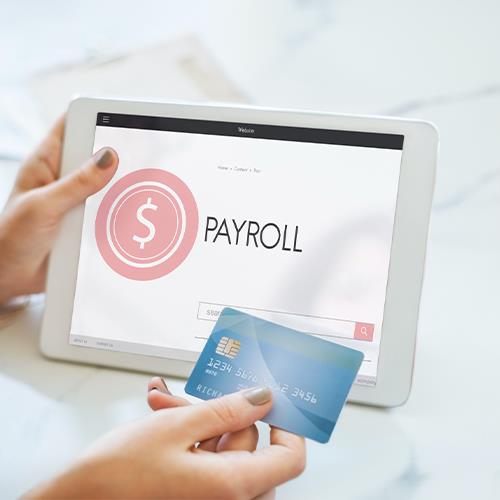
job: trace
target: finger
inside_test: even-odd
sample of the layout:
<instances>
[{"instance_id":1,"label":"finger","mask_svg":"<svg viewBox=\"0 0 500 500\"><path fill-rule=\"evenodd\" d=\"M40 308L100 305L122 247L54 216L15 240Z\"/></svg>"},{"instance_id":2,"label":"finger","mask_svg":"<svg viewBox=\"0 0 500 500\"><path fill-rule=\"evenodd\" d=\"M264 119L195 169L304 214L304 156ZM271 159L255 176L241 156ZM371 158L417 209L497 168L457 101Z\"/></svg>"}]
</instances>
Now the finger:
<instances>
[{"instance_id":1,"label":"finger","mask_svg":"<svg viewBox=\"0 0 500 500\"><path fill-rule=\"evenodd\" d=\"M44 186L56 180L59 176L60 163L65 120L64 114L56 122L49 133L24 163L18 173L15 184L14 190L18 192L22 192L30 190L37 187Z\"/></svg>"},{"instance_id":2,"label":"finger","mask_svg":"<svg viewBox=\"0 0 500 500\"><path fill-rule=\"evenodd\" d=\"M192 404L184 398L173 395L168 388L164 379L160 377L153 377L148 384L148 391L147 398L148 404L153 411L156 411L160 409L171 408L188 405Z\"/></svg>"},{"instance_id":3,"label":"finger","mask_svg":"<svg viewBox=\"0 0 500 500\"><path fill-rule=\"evenodd\" d=\"M42 164L50 170L55 178L58 178L60 173L60 162L65 126L65 114L60 116L53 125L48 134L42 141L34 153L35 158L39 159L39 165Z\"/></svg>"},{"instance_id":4,"label":"finger","mask_svg":"<svg viewBox=\"0 0 500 500\"><path fill-rule=\"evenodd\" d=\"M165 380L162 377L156 376L149 381L148 386L148 392L152 391L154 389L158 390L166 394L172 394L167 385Z\"/></svg>"},{"instance_id":5,"label":"finger","mask_svg":"<svg viewBox=\"0 0 500 500\"><path fill-rule=\"evenodd\" d=\"M256 426L253 423L252 425L242 430L228 433L203 441L199 444L198 449L211 452L234 451L243 451L254 452L257 446L259 434Z\"/></svg>"},{"instance_id":6,"label":"finger","mask_svg":"<svg viewBox=\"0 0 500 500\"><path fill-rule=\"evenodd\" d=\"M60 161L65 125L65 115L61 115L55 122L47 135L38 146L33 155L37 162L33 162L34 166L39 169L42 165L50 170L52 174L55 178L59 177Z\"/></svg>"},{"instance_id":7,"label":"finger","mask_svg":"<svg viewBox=\"0 0 500 500\"><path fill-rule=\"evenodd\" d=\"M306 463L305 442L304 438L277 428L271 428L270 447L261 448L250 454L243 454L232 451L223 453L230 459L234 459L241 474L238 474L237 480L241 482L244 489L252 499L299 475L303 472ZM259 481L254 481L255 477L259 477Z\"/></svg>"},{"instance_id":8,"label":"finger","mask_svg":"<svg viewBox=\"0 0 500 500\"><path fill-rule=\"evenodd\" d=\"M51 129L48 135L48 137L52 137L53 139L57 140L62 143L63 137L64 137L65 123L66 114L64 113L56 120Z\"/></svg>"},{"instance_id":9,"label":"finger","mask_svg":"<svg viewBox=\"0 0 500 500\"><path fill-rule=\"evenodd\" d=\"M180 397L175 396L170 394L166 394L156 389L151 390L147 396L147 400L148 404L153 411L169 408L174 408L191 405L188 401Z\"/></svg>"},{"instance_id":10,"label":"finger","mask_svg":"<svg viewBox=\"0 0 500 500\"><path fill-rule=\"evenodd\" d=\"M171 393L165 381L162 377L153 377L148 384L148 395L147 397L150 408L155 411L162 409L171 408L190 405L191 403L183 398L175 396ZM199 444L198 449L210 452L216 452L220 437L218 436L211 439L204 441Z\"/></svg>"},{"instance_id":11,"label":"finger","mask_svg":"<svg viewBox=\"0 0 500 500\"><path fill-rule=\"evenodd\" d=\"M272 408L272 391L266 387L256 387L191 406L176 409L179 425L178 437L188 445L230 432L234 432L246 428L261 418Z\"/></svg>"},{"instance_id":12,"label":"finger","mask_svg":"<svg viewBox=\"0 0 500 500\"><path fill-rule=\"evenodd\" d=\"M95 153L84 165L77 170L58 180L42 188L51 204L51 207L61 216L71 209L84 202L87 197L94 194L105 186L111 179L115 173L118 166L118 157L115 151L110 148L103 148Z\"/></svg>"},{"instance_id":13,"label":"finger","mask_svg":"<svg viewBox=\"0 0 500 500\"><path fill-rule=\"evenodd\" d=\"M258 442L259 434L256 426L253 423L252 425L239 431L224 434L218 442L216 452L229 451L245 450L251 452L255 451Z\"/></svg>"},{"instance_id":14,"label":"finger","mask_svg":"<svg viewBox=\"0 0 500 500\"><path fill-rule=\"evenodd\" d=\"M217 436L201 442L198 446L198 450L203 450L209 452L216 452L220 438L220 436Z\"/></svg>"},{"instance_id":15,"label":"finger","mask_svg":"<svg viewBox=\"0 0 500 500\"><path fill-rule=\"evenodd\" d=\"M258 441L258 429L253 423L250 427L231 433L227 433L220 437L218 436L201 442L198 447L199 449L212 452L238 450L255 451ZM152 378L148 384L148 405L154 410L190 405L191 403L184 398L173 395L170 391L164 379L158 376Z\"/></svg>"}]
</instances>

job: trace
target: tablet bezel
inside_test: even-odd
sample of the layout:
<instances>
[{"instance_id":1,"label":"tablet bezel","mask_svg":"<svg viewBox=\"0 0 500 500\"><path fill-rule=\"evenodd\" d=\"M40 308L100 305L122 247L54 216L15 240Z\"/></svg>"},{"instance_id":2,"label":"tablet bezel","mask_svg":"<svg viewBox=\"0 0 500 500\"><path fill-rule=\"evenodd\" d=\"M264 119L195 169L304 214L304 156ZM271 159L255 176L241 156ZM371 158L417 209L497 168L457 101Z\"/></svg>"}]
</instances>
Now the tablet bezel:
<instances>
[{"instance_id":1,"label":"tablet bezel","mask_svg":"<svg viewBox=\"0 0 500 500\"><path fill-rule=\"evenodd\" d=\"M411 387L419 307L424 269L428 229L434 184L438 144L437 130L431 123L415 120L315 113L246 107L173 103L138 102L81 97L72 101L67 113L61 171L62 176L76 168L92 154L97 112L185 118L220 121L399 134L404 135L404 142L385 305L376 385L372 388L354 384L349 397L349 401L382 406L398 406L407 400ZM77 346L68 343L76 282L84 209L82 205L73 210L65 217L51 256L48 275L46 307L41 331L40 346L44 355L53 358L175 376L188 376L194 363L176 359L174 348L170 358L139 355Z\"/></svg>"}]
</instances>

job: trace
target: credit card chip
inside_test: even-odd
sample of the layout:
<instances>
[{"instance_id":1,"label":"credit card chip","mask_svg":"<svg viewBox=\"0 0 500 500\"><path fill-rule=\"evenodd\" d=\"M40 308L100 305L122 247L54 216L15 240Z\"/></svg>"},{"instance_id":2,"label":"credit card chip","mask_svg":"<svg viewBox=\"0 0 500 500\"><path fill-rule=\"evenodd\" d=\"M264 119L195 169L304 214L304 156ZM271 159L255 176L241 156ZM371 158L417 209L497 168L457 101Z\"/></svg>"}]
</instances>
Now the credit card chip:
<instances>
[{"instance_id":1,"label":"credit card chip","mask_svg":"<svg viewBox=\"0 0 500 500\"><path fill-rule=\"evenodd\" d=\"M223 356L233 359L237 356L240 350L240 341L223 335L219 341L216 348L216 353Z\"/></svg>"}]
</instances>

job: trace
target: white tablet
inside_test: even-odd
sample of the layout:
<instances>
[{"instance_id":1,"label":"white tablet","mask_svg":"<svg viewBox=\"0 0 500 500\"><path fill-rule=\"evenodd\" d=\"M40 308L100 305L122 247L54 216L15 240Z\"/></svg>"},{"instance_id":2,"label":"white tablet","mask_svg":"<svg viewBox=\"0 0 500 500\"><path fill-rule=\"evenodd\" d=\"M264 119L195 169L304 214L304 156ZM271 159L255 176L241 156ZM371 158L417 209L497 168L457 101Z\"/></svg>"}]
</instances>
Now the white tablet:
<instances>
[{"instance_id":1,"label":"white tablet","mask_svg":"<svg viewBox=\"0 0 500 500\"><path fill-rule=\"evenodd\" d=\"M187 377L223 307L230 306L362 351L366 355L349 400L388 407L406 401L411 384L418 314L438 143L435 127L422 121L247 108L137 102L81 98L72 102L67 117L61 175L77 167L94 152L107 145L117 150L120 160L118 171L108 186L66 217L50 261L46 309L41 334L41 350L49 357Z\"/></svg>"}]
</instances>

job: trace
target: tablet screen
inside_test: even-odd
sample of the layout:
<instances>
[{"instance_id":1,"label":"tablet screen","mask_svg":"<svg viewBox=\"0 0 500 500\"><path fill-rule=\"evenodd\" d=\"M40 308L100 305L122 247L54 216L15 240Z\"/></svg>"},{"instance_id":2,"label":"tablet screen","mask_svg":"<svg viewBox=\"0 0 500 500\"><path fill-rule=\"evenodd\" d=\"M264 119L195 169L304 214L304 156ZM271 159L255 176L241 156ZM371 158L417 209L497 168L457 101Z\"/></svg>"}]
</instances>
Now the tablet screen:
<instances>
[{"instance_id":1,"label":"tablet screen","mask_svg":"<svg viewBox=\"0 0 500 500\"><path fill-rule=\"evenodd\" d=\"M375 386L403 144L403 135L100 113L96 123L94 152L107 145L115 149L120 159L118 171L107 187L86 201L70 338L70 344L168 358L175 348L177 358L195 361L223 307L229 306L362 351L366 355L356 383Z\"/></svg>"}]
</instances>

